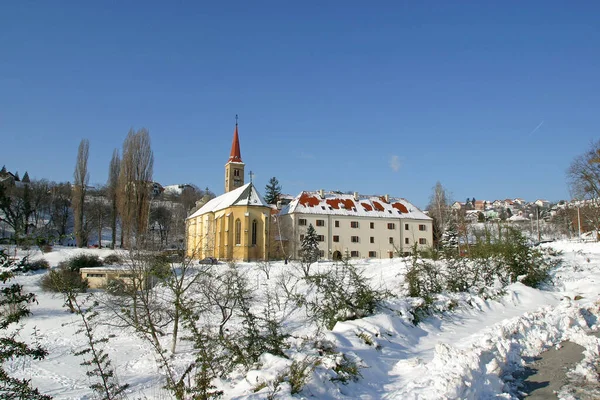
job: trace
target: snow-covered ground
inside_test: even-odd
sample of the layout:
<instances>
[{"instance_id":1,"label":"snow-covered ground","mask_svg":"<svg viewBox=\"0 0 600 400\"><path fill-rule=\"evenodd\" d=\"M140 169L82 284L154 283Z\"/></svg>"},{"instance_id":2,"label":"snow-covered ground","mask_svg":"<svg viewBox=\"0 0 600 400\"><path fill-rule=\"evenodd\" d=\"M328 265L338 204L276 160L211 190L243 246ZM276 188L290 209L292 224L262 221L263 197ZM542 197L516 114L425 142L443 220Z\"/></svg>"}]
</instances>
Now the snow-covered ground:
<instances>
[{"instance_id":1,"label":"snow-covered ground","mask_svg":"<svg viewBox=\"0 0 600 400\"><path fill-rule=\"evenodd\" d=\"M563 252L564 263L553 273L553 285L538 290L516 283L509 286L501 297L486 300L473 296L447 298L456 305L451 312L429 317L416 326L411 323L406 298L388 299L375 315L341 323L323 334L323 339L333 343L338 351L350 357L360 365L361 378L347 383L333 382L331 372L325 363L314 369L301 392L292 396L283 386L273 398L365 399L518 398L518 386L512 375L524 366L523 358L535 356L567 339L585 347L584 359L573 371L572 379L598 382L597 366L600 340L589 333L598 330L597 320L600 315L600 243L573 243L564 241L547 244ZM72 354L85 343L84 336L76 334L80 320L62 307L62 298L41 291L38 284L41 274L19 275L16 280L25 285L25 290L36 293L39 303L31 308L33 315L23 321L22 337L31 337L35 333L39 342L49 351L49 356L43 361L19 360L7 366L12 375L32 380L33 385L58 399L94 399L82 359ZM132 332L120 329L106 347L120 382L130 384L126 397L133 399L169 399L171 395L161 388L164 383L150 347ZM254 370L238 373L216 383L226 399L265 399L273 392L268 386L254 392L261 382L267 382L290 364L290 360L265 354ZM406 265L399 259L387 260L363 260L358 263L372 279L373 283L394 293L401 293ZM292 266L274 262L269 280L255 263L241 264L255 288L275 285L278 276ZM297 338L314 334L314 330L302 312L290 309L284 320L285 328ZM52 253L32 255L46 258L52 266L78 252L93 252L102 257L110 254L111 250L80 250L72 248L57 248ZM183 360L189 355L185 346L181 346L177 356ZM296 361L309 354L289 354ZM317 267L324 270L332 266L323 262Z\"/></svg>"}]
</instances>

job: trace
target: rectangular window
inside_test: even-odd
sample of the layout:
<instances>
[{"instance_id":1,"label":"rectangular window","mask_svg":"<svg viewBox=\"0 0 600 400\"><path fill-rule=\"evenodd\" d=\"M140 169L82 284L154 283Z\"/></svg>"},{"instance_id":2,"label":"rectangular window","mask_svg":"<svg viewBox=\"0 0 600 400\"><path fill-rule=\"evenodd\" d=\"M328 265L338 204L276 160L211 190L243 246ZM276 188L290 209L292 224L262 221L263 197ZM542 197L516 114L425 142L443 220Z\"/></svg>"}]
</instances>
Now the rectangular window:
<instances>
[{"instance_id":1,"label":"rectangular window","mask_svg":"<svg viewBox=\"0 0 600 400\"><path fill-rule=\"evenodd\" d=\"M370 229L374 229L374 222L370 222Z\"/></svg>"},{"instance_id":2,"label":"rectangular window","mask_svg":"<svg viewBox=\"0 0 600 400\"><path fill-rule=\"evenodd\" d=\"M301 219L303 218L299 219L299 225L302 226L306 226L307 224L307 220L305 219Z\"/></svg>"},{"instance_id":3,"label":"rectangular window","mask_svg":"<svg viewBox=\"0 0 600 400\"><path fill-rule=\"evenodd\" d=\"M352 251L351 252L351 257L359 257L359 252L354 250Z\"/></svg>"},{"instance_id":4,"label":"rectangular window","mask_svg":"<svg viewBox=\"0 0 600 400\"><path fill-rule=\"evenodd\" d=\"M426 225L422 224L420 224L419 227L419 231L426 231Z\"/></svg>"},{"instance_id":5,"label":"rectangular window","mask_svg":"<svg viewBox=\"0 0 600 400\"><path fill-rule=\"evenodd\" d=\"M389 223L387 224L388 230L395 230L395 223Z\"/></svg>"},{"instance_id":6,"label":"rectangular window","mask_svg":"<svg viewBox=\"0 0 600 400\"><path fill-rule=\"evenodd\" d=\"M324 242L325 240L324 235L317 235L317 241L320 242Z\"/></svg>"},{"instance_id":7,"label":"rectangular window","mask_svg":"<svg viewBox=\"0 0 600 400\"><path fill-rule=\"evenodd\" d=\"M419 240L419 244L423 245L427 244L427 240L424 238L420 238Z\"/></svg>"},{"instance_id":8,"label":"rectangular window","mask_svg":"<svg viewBox=\"0 0 600 400\"><path fill-rule=\"evenodd\" d=\"M325 254L324 250L320 250L319 253L319 257L323 258Z\"/></svg>"},{"instance_id":9,"label":"rectangular window","mask_svg":"<svg viewBox=\"0 0 600 400\"><path fill-rule=\"evenodd\" d=\"M370 243L374 243L375 242L374 238L375 239L374 237L370 237Z\"/></svg>"},{"instance_id":10,"label":"rectangular window","mask_svg":"<svg viewBox=\"0 0 600 400\"><path fill-rule=\"evenodd\" d=\"M325 221L323 220L316 220L316 226L321 227L325 226Z\"/></svg>"},{"instance_id":11,"label":"rectangular window","mask_svg":"<svg viewBox=\"0 0 600 400\"><path fill-rule=\"evenodd\" d=\"M88 277L103 278L107 276L105 274L101 274L93 273L91 274L87 274L87 278Z\"/></svg>"},{"instance_id":12,"label":"rectangular window","mask_svg":"<svg viewBox=\"0 0 600 400\"><path fill-rule=\"evenodd\" d=\"M409 224L405 224L405 230L407 230L408 232L409 228Z\"/></svg>"},{"instance_id":13,"label":"rectangular window","mask_svg":"<svg viewBox=\"0 0 600 400\"><path fill-rule=\"evenodd\" d=\"M356 243L360 242L359 241L359 237L357 236L351 236L351 242Z\"/></svg>"},{"instance_id":14,"label":"rectangular window","mask_svg":"<svg viewBox=\"0 0 600 400\"><path fill-rule=\"evenodd\" d=\"M409 238L405 238L405 244L411 244L409 242Z\"/></svg>"},{"instance_id":15,"label":"rectangular window","mask_svg":"<svg viewBox=\"0 0 600 400\"><path fill-rule=\"evenodd\" d=\"M392 244L394 243L394 238L393 237L389 237L389 243Z\"/></svg>"},{"instance_id":16,"label":"rectangular window","mask_svg":"<svg viewBox=\"0 0 600 400\"><path fill-rule=\"evenodd\" d=\"M334 235L333 238L333 242L339 242L339 237L338 235Z\"/></svg>"},{"instance_id":17,"label":"rectangular window","mask_svg":"<svg viewBox=\"0 0 600 400\"><path fill-rule=\"evenodd\" d=\"M369 256L370 258L374 258L377 257L376 251L369 251Z\"/></svg>"},{"instance_id":18,"label":"rectangular window","mask_svg":"<svg viewBox=\"0 0 600 400\"><path fill-rule=\"evenodd\" d=\"M334 223L336 228L340 227L339 226L339 221L337 220L336 219L335 223Z\"/></svg>"},{"instance_id":19,"label":"rectangular window","mask_svg":"<svg viewBox=\"0 0 600 400\"><path fill-rule=\"evenodd\" d=\"M240 170L238 169L234 169L234 175L235 177L239 177L240 175Z\"/></svg>"},{"instance_id":20,"label":"rectangular window","mask_svg":"<svg viewBox=\"0 0 600 400\"><path fill-rule=\"evenodd\" d=\"M303 241L305 236L304 234L300 234L300 241Z\"/></svg>"},{"instance_id":21,"label":"rectangular window","mask_svg":"<svg viewBox=\"0 0 600 400\"><path fill-rule=\"evenodd\" d=\"M351 228L358 228L359 226L359 222L357 221L351 221Z\"/></svg>"}]
</instances>

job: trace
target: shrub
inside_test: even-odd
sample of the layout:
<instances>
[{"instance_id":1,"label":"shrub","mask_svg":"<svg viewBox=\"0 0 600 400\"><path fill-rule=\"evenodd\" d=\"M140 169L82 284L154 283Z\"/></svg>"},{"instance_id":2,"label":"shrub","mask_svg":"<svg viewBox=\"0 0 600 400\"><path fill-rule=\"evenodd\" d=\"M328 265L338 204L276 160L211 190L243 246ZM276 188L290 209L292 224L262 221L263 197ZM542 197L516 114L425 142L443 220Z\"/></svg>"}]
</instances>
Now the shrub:
<instances>
[{"instance_id":1,"label":"shrub","mask_svg":"<svg viewBox=\"0 0 600 400\"><path fill-rule=\"evenodd\" d=\"M59 268L51 270L45 275L42 278L40 284L43 290L54 292L59 292L61 293L70 290L76 292L85 292L88 287L88 283L86 279L82 279L80 273L77 271L73 271L67 268Z\"/></svg>"},{"instance_id":2,"label":"shrub","mask_svg":"<svg viewBox=\"0 0 600 400\"><path fill-rule=\"evenodd\" d=\"M118 255L114 254L110 254L103 259L103 263L106 265L110 265L121 264L122 262L121 258Z\"/></svg>"},{"instance_id":3,"label":"shrub","mask_svg":"<svg viewBox=\"0 0 600 400\"><path fill-rule=\"evenodd\" d=\"M305 279L315 287L315 299L305 301L311 316L328 329L332 329L338 321L351 320L373 314L377 305L381 299L387 295L386 291L381 291L371 288L369 280L363 275L363 271L344 261L341 265L336 265L333 270L320 274L310 275Z\"/></svg>"},{"instance_id":4,"label":"shrub","mask_svg":"<svg viewBox=\"0 0 600 400\"><path fill-rule=\"evenodd\" d=\"M108 294L116 296L122 296L128 293L128 287L126 283L122 280L120 279L109 279L106 285L105 289Z\"/></svg>"},{"instance_id":5,"label":"shrub","mask_svg":"<svg viewBox=\"0 0 600 400\"><path fill-rule=\"evenodd\" d=\"M100 259L97 255L85 254L79 254L79 255L72 257L65 262L66 266L72 271L78 271L82 268L90 268L99 267L103 265L102 261Z\"/></svg>"},{"instance_id":6,"label":"shrub","mask_svg":"<svg viewBox=\"0 0 600 400\"><path fill-rule=\"evenodd\" d=\"M35 260L30 262L26 256L11 266L11 270L14 272L26 272L49 269L49 263L44 259Z\"/></svg>"},{"instance_id":7,"label":"shrub","mask_svg":"<svg viewBox=\"0 0 600 400\"><path fill-rule=\"evenodd\" d=\"M50 267L49 263L47 260L43 259L39 259L34 261L26 263L26 265L30 271L45 270L49 269Z\"/></svg>"},{"instance_id":8,"label":"shrub","mask_svg":"<svg viewBox=\"0 0 600 400\"><path fill-rule=\"evenodd\" d=\"M445 287L445 277L440 270L438 266L433 262L419 259L417 255L413 255L411 266L407 272L405 277L408 287L409 296L414 297L420 297L424 298L442 292Z\"/></svg>"},{"instance_id":9,"label":"shrub","mask_svg":"<svg viewBox=\"0 0 600 400\"><path fill-rule=\"evenodd\" d=\"M165 279L169 276L171 272L171 268L169 256L163 253L153 256L149 256L148 262L151 275L159 279Z\"/></svg>"}]
</instances>

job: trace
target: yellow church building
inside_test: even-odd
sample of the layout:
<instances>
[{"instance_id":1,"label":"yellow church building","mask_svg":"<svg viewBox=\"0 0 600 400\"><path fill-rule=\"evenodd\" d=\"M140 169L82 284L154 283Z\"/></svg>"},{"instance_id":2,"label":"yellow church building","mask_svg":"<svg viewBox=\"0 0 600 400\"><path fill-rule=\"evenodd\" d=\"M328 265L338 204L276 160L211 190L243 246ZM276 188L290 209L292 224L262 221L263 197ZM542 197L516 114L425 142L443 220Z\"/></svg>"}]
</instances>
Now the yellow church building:
<instances>
[{"instance_id":1,"label":"yellow church building","mask_svg":"<svg viewBox=\"0 0 600 400\"><path fill-rule=\"evenodd\" d=\"M202 259L208 257L213 257L218 259L247 261L268 259L269 250L269 233L271 209L258 192L252 182L244 184L244 164L241 157L237 121L236 123L229 160L225 165L225 193L209 201L186 219L187 238L186 243L186 252L189 257Z\"/></svg>"}]
</instances>

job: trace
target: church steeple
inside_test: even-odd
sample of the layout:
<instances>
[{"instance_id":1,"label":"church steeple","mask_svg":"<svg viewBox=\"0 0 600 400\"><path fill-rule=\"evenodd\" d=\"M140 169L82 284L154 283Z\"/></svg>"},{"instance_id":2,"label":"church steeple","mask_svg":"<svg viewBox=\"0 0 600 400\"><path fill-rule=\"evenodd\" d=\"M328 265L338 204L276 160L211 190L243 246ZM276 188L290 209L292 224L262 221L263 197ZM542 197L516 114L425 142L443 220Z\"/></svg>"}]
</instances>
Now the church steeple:
<instances>
[{"instance_id":1,"label":"church steeple","mask_svg":"<svg viewBox=\"0 0 600 400\"><path fill-rule=\"evenodd\" d=\"M228 192L244 185L244 169L245 165L242 161L239 141L238 128L238 117L236 114L236 122L229 159L225 166L225 192Z\"/></svg>"},{"instance_id":2,"label":"church steeple","mask_svg":"<svg viewBox=\"0 0 600 400\"><path fill-rule=\"evenodd\" d=\"M242 163L240 148L238 132L238 117L236 114L236 122L234 134L231 148L230 155L228 162L235 162Z\"/></svg>"}]
</instances>

